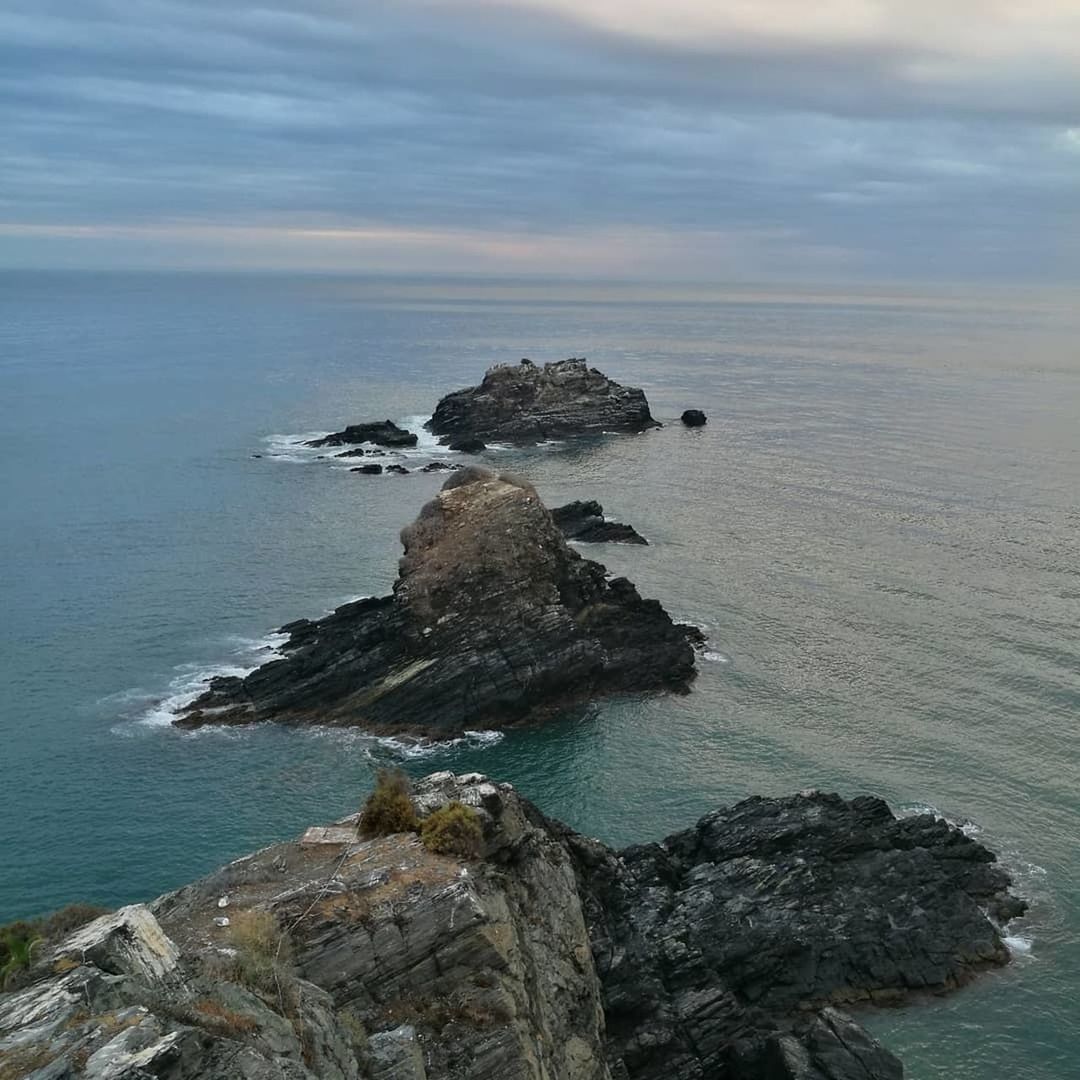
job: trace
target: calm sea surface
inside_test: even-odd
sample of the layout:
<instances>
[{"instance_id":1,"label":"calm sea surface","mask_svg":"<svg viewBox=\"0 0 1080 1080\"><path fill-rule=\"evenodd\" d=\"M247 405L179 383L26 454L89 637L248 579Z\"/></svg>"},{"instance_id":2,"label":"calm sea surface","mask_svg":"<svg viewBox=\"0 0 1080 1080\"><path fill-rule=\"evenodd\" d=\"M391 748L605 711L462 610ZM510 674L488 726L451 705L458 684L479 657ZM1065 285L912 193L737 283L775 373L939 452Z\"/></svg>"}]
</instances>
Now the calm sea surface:
<instances>
[{"instance_id":1,"label":"calm sea surface","mask_svg":"<svg viewBox=\"0 0 1080 1080\"><path fill-rule=\"evenodd\" d=\"M929 807L974 829L1013 869L1033 911L1014 932L1015 964L941 1003L869 1016L916 1080L1066 1079L1080 1070L1080 311L1073 296L1013 292L748 290L661 294L645 290L196 275L0 274L0 921L80 899L112 904L151 897L250 849L357 807L376 765L402 758L410 771L480 770L515 783L546 811L614 844L664 836L722 802L812 787L883 794L897 808ZM591 444L488 455L529 476L549 503L593 496L653 541L649 548L598 546L587 552L710 633L710 652L690 697L612 701L543 729L469 741L419 757L355 733L260 730L177 733L164 724L168 706L213 672L254 666L279 624L391 586L401 528L438 487L438 475L361 477L291 444L354 420L426 416L442 392L476 381L491 362L584 355L612 377L645 388L663 430ZM710 414L705 430L686 431L674 419L691 405Z\"/></svg>"}]
</instances>

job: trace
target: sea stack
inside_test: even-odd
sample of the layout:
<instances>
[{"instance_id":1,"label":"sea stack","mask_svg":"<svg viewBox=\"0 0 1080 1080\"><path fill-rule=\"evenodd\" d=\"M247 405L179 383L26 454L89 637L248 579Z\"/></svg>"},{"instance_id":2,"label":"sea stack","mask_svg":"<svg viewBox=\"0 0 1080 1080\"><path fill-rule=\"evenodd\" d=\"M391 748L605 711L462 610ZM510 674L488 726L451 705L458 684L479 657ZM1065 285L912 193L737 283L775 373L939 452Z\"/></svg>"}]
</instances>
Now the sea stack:
<instances>
[{"instance_id":1,"label":"sea stack","mask_svg":"<svg viewBox=\"0 0 1080 1080\"><path fill-rule=\"evenodd\" d=\"M688 427L698 427L707 424L707 418L705 413L698 409L688 409L683 412L681 416L681 422Z\"/></svg>"},{"instance_id":2,"label":"sea stack","mask_svg":"<svg viewBox=\"0 0 1080 1080\"><path fill-rule=\"evenodd\" d=\"M700 630L674 623L658 601L643 599L627 578L608 579L606 569L571 549L530 483L474 465L454 473L401 536L404 549L392 595L348 603L320 621L299 620L281 629L290 635L283 658L269 662L247 676L215 678L203 695L180 712L175 722L182 727L274 721L298 725L358 726L374 732L408 732L436 737L542 719L570 706L613 692L687 690L696 672L693 645L700 640Z\"/></svg>"},{"instance_id":3,"label":"sea stack","mask_svg":"<svg viewBox=\"0 0 1080 1080\"><path fill-rule=\"evenodd\" d=\"M489 369L480 384L443 396L426 426L448 444L465 439L526 444L570 437L608 433L634 433L660 426L652 417L644 391L616 383L582 359L573 358L540 367L525 359L516 365L499 365Z\"/></svg>"}]
</instances>

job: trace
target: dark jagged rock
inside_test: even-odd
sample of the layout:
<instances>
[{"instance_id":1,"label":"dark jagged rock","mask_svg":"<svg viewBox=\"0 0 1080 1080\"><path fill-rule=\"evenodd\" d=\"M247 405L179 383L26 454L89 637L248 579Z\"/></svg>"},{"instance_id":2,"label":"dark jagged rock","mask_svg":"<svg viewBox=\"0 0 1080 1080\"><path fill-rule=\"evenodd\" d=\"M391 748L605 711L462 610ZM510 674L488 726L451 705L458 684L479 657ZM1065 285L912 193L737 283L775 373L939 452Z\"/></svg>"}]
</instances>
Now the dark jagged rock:
<instances>
[{"instance_id":1,"label":"dark jagged rock","mask_svg":"<svg viewBox=\"0 0 1080 1080\"><path fill-rule=\"evenodd\" d=\"M610 1058L622 1058L633 1080L690 1080L705 1075L790 1077L900 1077L899 1066L874 1052L874 1070L858 1071L859 1047L831 1012L808 1026L806 1012L837 1004L897 1004L917 993L942 993L964 984L982 969L1007 963L1009 954L991 917L1001 926L1026 908L1009 890L1010 878L989 852L954 826L928 815L897 819L881 799L809 792L783 799L752 798L704 817L695 827L657 844L629 848L615 856L593 841L565 834L575 858L606 1003Z\"/></svg>"},{"instance_id":2,"label":"dark jagged rock","mask_svg":"<svg viewBox=\"0 0 1080 1080\"><path fill-rule=\"evenodd\" d=\"M688 427L704 426L707 422L707 417L703 411L696 409L688 409L681 414L681 422Z\"/></svg>"},{"instance_id":3,"label":"dark jagged rock","mask_svg":"<svg viewBox=\"0 0 1080 1080\"><path fill-rule=\"evenodd\" d=\"M610 542L643 545L648 545L648 541L631 526L605 520L602 507L596 500L576 501L551 510L552 519L567 539L591 543Z\"/></svg>"},{"instance_id":4,"label":"dark jagged rock","mask_svg":"<svg viewBox=\"0 0 1080 1080\"><path fill-rule=\"evenodd\" d=\"M469 437L462 437L450 440L447 444L448 449L452 451L467 453L478 453L487 449L486 444L481 439Z\"/></svg>"},{"instance_id":5,"label":"dark jagged rock","mask_svg":"<svg viewBox=\"0 0 1080 1080\"><path fill-rule=\"evenodd\" d=\"M344 445L370 443L390 448L415 447L419 439L417 435L399 427L389 420L347 426L341 431L304 443L310 447L339 446Z\"/></svg>"},{"instance_id":6,"label":"dark jagged rock","mask_svg":"<svg viewBox=\"0 0 1080 1080\"><path fill-rule=\"evenodd\" d=\"M380 475L383 471L383 465L376 463L370 463L351 468L350 472L368 475Z\"/></svg>"},{"instance_id":7,"label":"dark jagged rock","mask_svg":"<svg viewBox=\"0 0 1080 1080\"><path fill-rule=\"evenodd\" d=\"M524 359L519 365L500 365L489 369L480 385L454 392L441 399L426 426L446 442L464 439L533 443L558 438L614 432L637 432L660 425L652 418L643 390L617 384L581 359L571 359L539 367Z\"/></svg>"},{"instance_id":8,"label":"dark jagged rock","mask_svg":"<svg viewBox=\"0 0 1080 1080\"><path fill-rule=\"evenodd\" d=\"M399 475L409 475L410 470L404 466L399 464L391 464L385 467L388 473L393 473Z\"/></svg>"},{"instance_id":9,"label":"dark jagged rock","mask_svg":"<svg viewBox=\"0 0 1080 1080\"><path fill-rule=\"evenodd\" d=\"M424 466L419 471L427 473L445 471L456 471L465 467L460 463L453 463L441 461L433 461Z\"/></svg>"},{"instance_id":10,"label":"dark jagged rock","mask_svg":"<svg viewBox=\"0 0 1080 1080\"><path fill-rule=\"evenodd\" d=\"M404 552L392 596L349 603L318 622L300 621L282 629L291 634L283 659L272 661L243 678L213 678L208 691L180 713L175 723L187 727L273 720L291 724L353 725L380 731L410 731L437 736L543 718L596 696L622 691L686 691L695 673L692 643L699 636L695 628L675 624L657 601L643 599L627 578L607 579L605 568L570 549L532 487L524 481L472 465L449 476L441 492L402 533Z\"/></svg>"},{"instance_id":11,"label":"dark jagged rock","mask_svg":"<svg viewBox=\"0 0 1080 1080\"><path fill-rule=\"evenodd\" d=\"M719 810L663 843L614 851L553 822L509 787L479 776L436 773L417 783L412 800L421 820L453 802L469 808L481 826L481 851L468 861L433 853L411 832L361 842L355 816L307 831L301 841L267 847L173 893L98 919L39 953L25 989L0 997L0 1062L9 1076L133 1080L152 1076L220 1080L886 1080L901 1080L901 1063L834 1001L899 1001L922 990L944 991L1008 957L999 933L982 908L1004 922L1023 909L990 851L931 816L896 820L881 800L809 793L786 799L753 799ZM254 916L286 931L288 948L261 956L233 932Z\"/></svg>"}]
</instances>

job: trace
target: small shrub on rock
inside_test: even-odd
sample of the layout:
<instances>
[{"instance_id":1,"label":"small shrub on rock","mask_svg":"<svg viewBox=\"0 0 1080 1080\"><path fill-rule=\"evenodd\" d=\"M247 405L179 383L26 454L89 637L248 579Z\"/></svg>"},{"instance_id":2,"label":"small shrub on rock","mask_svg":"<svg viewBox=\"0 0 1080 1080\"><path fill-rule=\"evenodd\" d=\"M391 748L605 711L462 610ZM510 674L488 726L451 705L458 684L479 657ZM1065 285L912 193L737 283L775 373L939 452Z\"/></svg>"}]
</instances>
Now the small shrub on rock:
<instances>
[{"instance_id":1,"label":"small shrub on rock","mask_svg":"<svg viewBox=\"0 0 1080 1080\"><path fill-rule=\"evenodd\" d=\"M21 920L0 927L0 990L17 988L19 976L26 970L30 968L35 950L43 943L41 921L25 921Z\"/></svg>"},{"instance_id":2,"label":"small shrub on rock","mask_svg":"<svg viewBox=\"0 0 1080 1080\"><path fill-rule=\"evenodd\" d=\"M71 904L47 917L28 920L19 920L0 927L0 990L18 988L41 951L97 917L108 913L108 909L86 904Z\"/></svg>"},{"instance_id":3,"label":"small shrub on rock","mask_svg":"<svg viewBox=\"0 0 1080 1080\"><path fill-rule=\"evenodd\" d=\"M477 858L481 854L483 837L479 818L475 811L459 802L453 802L435 811L424 820L421 826L421 840L428 851L462 858Z\"/></svg>"},{"instance_id":4,"label":"small shrub on rock","mask_svg":"<svg viewBox=\"0 0 1080 1080\"><path fill-rule=\"evenodd\" d=\"M407 776L399 770L380 770L377 776L376 786L363 807L359 824L360 836L370 838L417 830L417 818L410 794L410 784Z\"/></svg>"},{"instance_id":5,"label":"small shrub on rock","mask_svg":"<svg viewBox=\"0 0 1080 1080\"><path fill-rule=\"evenodd\" d=\"M236 953L233 959L233 975L236 981L249 989L266 993L280 993L283 985L291 977L291 950L289 941L270 912L257 910L239 911L231 917L230 936Z\"/></svg>"}]
</instances>

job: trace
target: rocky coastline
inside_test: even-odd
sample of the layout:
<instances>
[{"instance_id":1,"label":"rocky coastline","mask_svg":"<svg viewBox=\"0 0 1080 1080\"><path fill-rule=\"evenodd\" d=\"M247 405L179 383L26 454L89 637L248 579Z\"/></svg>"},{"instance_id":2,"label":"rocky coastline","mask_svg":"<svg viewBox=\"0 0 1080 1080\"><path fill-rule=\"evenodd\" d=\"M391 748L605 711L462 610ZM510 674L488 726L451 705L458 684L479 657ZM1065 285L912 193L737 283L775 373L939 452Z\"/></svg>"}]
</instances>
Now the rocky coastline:
<instances>
[{"instance_id":1,"label":"rocky coastline","mask_svg":"<svg viewBox=\"0 0 1080 1080\"><path fill-rule=\"evenodd\" d=\"M694 645L702 643L698 629L674 623L657 600L643 599L627 578L609 578L604 567L574 552L531 485L517 477L474 466L453 472L440 493L401 534L404 551L392 595L348 603L320 621L299 620L280 628L290 636L278 658L244 677L218 677L174 721L180 727L263 722L359 726L374 732L401 732L444 738L466 730L540 721L570 707L611 693L686 691L695 675Z\"/></svg>"},{"instance_id":2,"label":"rocky coastline","mask_svg":"<svg viewBox=\"0 0 1080 1080\"><path fill-rule=\"evenodd\" d=\"M99 918L38 952L20 990L0 996L0 1076L53 1080L188 1080L784 1080L900 1080L902 1064L842 1007L902 1003L917 994L943 994L1009 959L1000 928L1025 910L992 853L946 822L927 815L897 819L879 799L808 792L782 799L755 798L720 809L664 841L615 851L548 818L512 788L478 775L439 773L416 783L410 799L418 830L361 838L361 815L310 830L298 841L265 848L173 893ZM428 843L427 823L447 812L474 820L475 845L464 855Z\"/></svg>"}]
</instances>

